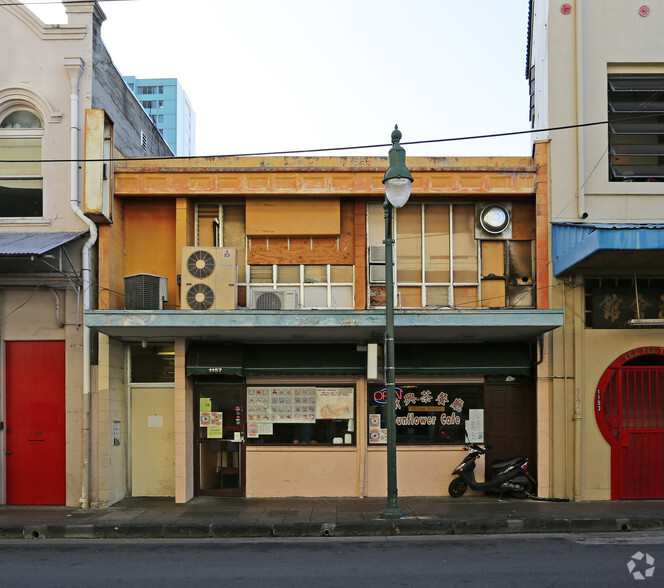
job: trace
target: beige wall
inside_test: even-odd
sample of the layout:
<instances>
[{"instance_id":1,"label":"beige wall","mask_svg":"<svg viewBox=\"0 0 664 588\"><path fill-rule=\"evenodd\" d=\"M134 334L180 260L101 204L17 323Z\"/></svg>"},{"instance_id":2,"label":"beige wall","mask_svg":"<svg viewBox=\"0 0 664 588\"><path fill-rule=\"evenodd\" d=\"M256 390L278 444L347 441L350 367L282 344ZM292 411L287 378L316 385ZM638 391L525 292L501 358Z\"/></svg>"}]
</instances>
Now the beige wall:
<instances>
[{"instance_id":1,"label":"beige wall","mask_svg":"<svg viewBox=\"0 0 664 588\"><path fill-rule=\"evenodd\" d=\"M664 73L664 36L660 33L664 28L664 12L653 7L648 18L640 16L638 10L642 3L623 0L572 0L572 14L562 15L559 3L551 3L547 0L535 0L535 27L532 34L537 36L531 54L535 69L536 128L556 127L607 120L607 73ZM607 131L606 124L582 128L553 131L547 135L551 138L552 220L579 220L582 212L588 213L587 221L653 222L664 217L664 191L662 184L639 182L608 182ZM542 24L548 18L547 27Z\"/></svg>"},{"instance_id":2,"label":"beige wall","mask_svg":"<svg viewBox=\"0 0 664 588\"><path fill-rule=\"evenodd\" d=\"M97 465L93 472L92 494L94 502L101 506L108 506L127 496L127 482L128 428L124 345L117 340L111 339L104 335L99 335L99 363L97 380L96 408L93 412L94 433L93 440L96 444ZM113 421L119 421L121 429L120 446L113 445Z\"/></svg>"}]
</instances>

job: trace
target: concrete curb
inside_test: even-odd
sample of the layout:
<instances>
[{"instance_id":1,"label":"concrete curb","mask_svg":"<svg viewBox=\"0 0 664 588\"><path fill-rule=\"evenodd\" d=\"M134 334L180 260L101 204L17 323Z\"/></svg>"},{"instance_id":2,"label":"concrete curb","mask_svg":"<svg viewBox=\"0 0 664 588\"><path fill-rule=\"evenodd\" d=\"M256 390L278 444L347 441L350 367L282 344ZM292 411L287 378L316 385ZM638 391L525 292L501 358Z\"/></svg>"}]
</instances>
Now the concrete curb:
<instances>
[{"instance_id":1,"label":"concrete curb","mask_svg":"<svg viewBox=\"0 0 664 588\"><path fill-rule=\"evenodd\" d=\"M238 523L144 522L110 522L83 524L3 525L0 529L0 539L107 539L168 538L236 538L359 537L489 534L539 533L608 533L638 531L664 531L664 518L638 517L588 517L566 518L536 517L471 519L467 520L423 518L412 517L395 520L376 519L359 521L325 522Z\"/></svg>"}]
</instances>

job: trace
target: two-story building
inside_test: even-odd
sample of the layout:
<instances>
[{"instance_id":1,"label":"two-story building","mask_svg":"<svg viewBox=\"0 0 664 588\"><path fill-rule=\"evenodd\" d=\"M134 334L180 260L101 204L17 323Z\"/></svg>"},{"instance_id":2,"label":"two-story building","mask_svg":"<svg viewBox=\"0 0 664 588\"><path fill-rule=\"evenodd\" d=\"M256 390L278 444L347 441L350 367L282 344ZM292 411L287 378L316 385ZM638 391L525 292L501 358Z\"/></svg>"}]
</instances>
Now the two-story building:
<instances>
[{"instance_id":1,"label":"two-story building","mask_svg":"<svg viewBox=\"0 0 664 588\"><path fill-rule=\"evenodd\" d=\"M549 422L552 399L548 346L542 335L562 324L562 313L548 307L547 143L537 143L533 157L463 158L409 158L407 163L415 179L411 200L394 215L395 261L392 269L385 266L384 157L222 158L192 160L187 167L172 161L125 161L115 164L114 223L99 228L99 310L86 311L86 324L100 333L96 415L98 503L110 504L125 496L173 496L180 503L199 495L266 497L293 496L383 496L386 491L386 420L382 349L385 332L385 272L394 273L397 394L398 491L403 495L444 496L467 439L493 442L493 458L525 453L534 459L542 496L550 492Z\"/></svg>"},{"instance_id":2,"label":"two-story building","mask_svg":"<svg viewBox=\"0 0 664 588\"><path fill-rule=\"evenodd\" d=\"M664 267L664 37L664 14L659 3L630 0L580 0L556 3L531 0L528 70L531 92L531 119L535 129L554 129L537 137L550 140L549 176L550 180L549 208L552 244L551 306L564 309L565 325L552 334L553 386L551 451L555 494L579 500L664 497Z\"/></svg>"},{"instance_id":3,"label":"two-story building","mask_svg":"<svg viewBox=\"0 0 664 588\"><path fill-rule=\"evenodd\" d=\"M89 490L91 381L96 371L96 342L83 320L84 308L96 307L96 224L111 220L110 200L113 156L167 155L171 152L114 67L99 35L105 17L97 2L64 2L68 17L67 24L46 25L18 1L0 0L0 37L5 57L0 69L0 504L46 504L89 505ZM90 193L89 219L82 211L84 189ZM84 176L82 159L85 150L96 162L90 164ZM82 129L86 124L89 129L86 148Z\"/></svg>"}]
</instances>

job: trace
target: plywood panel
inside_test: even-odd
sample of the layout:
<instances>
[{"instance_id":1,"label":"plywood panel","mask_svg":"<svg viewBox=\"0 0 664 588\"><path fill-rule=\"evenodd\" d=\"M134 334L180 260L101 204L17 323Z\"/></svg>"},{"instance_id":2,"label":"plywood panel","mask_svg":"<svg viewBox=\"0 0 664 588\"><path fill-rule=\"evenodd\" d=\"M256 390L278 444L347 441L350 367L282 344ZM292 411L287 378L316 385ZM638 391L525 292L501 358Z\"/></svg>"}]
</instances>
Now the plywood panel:
<instances>
[{"instance_id":1,"label":"plywood panel","mask_svg":"<svg viewBox=\"0 0 664 588\"><path fill-rule=\"evenodd\" d=\"M504 242L500 240L481 241L481 273L482 277L491 275L500 276L504 276L505 271L504 250Z\"/></svg>"},{"instance_id":2,"label":"plywood panel","mask_svg":"<svg viewBox=\"0 0 664 588\"><path fill-rule=\"evenodd\" d=\"M482 299L481 306L490 308L503 307L505 306L505 284L504 280L497 279L499 280L482 280Z\"/></svg>"},{"instance_id":3,"label":"plywood panel","mask_svg":"<svg viewBox=\"0 0 664 588\"><path fill-rule=\"evenodd\" d=\"M533 203L526 203L514 202L512 205L512 240L534 240L536 231L535 206Z\"/></svg>"},{"instance_id":4,"label":"plywood panel","mask_svg":"<svg viewBox=\"0 0 664 588\"><path fill-rule=\"evenodd\" d=\"M248 200L246 206L247 236L299 236L322 235L339 235L341 226L340 201L334 198L318 199L257 198Z\"/></svg>"}]
</instances>

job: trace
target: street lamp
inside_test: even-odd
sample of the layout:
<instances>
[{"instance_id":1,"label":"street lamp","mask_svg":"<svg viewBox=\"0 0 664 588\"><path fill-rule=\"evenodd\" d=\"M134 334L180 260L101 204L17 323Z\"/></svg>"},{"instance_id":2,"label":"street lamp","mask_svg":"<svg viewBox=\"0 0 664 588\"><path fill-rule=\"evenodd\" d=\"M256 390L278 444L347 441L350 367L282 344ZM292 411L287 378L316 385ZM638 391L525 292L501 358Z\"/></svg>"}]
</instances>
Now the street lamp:
<instances>
[{"instance_id":1,"label":"street lamp","mask_svg":"<svg viewBox=\"0 0 664 588\"><path fill-rule=\"evenodd\" d=\"M394 341L394 296L392 211L405 205L410 195L413 179L405 164L405 151L399 144L402 135L396 124L391 136L392 146L389 152L389 167L382 181L385 185L386 198L384 202L385 230L386 296L385 367L385 378L387 401L387 506L381 513L381 518L400 518L406 513L398 507L397 500L396 428L395 423L395 364Z\"/></svg>"}]
</instances>

